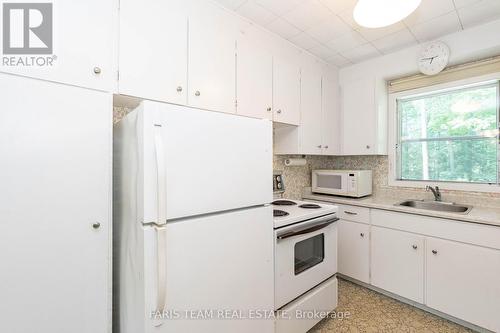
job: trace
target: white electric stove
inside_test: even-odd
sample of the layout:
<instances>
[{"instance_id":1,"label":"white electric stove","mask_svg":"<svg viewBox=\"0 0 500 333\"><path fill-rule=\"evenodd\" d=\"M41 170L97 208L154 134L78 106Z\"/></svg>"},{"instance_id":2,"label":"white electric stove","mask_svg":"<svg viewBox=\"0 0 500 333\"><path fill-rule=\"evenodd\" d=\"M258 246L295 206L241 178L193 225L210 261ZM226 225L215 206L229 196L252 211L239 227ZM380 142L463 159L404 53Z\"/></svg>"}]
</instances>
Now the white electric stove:
<instances>
[{"instance_id":1,"label":"white electric stove","mask_svg":"<svg viewBox=\"0 0 500 333\"><path fill-rule=\"evenodd\" d=\"M313 310L327 313L337 307L337 281L336 277L337 269L337 218L336 213L339 207L328 204L321 204L294 200L278 199L273 202L274 215L275 249L275 310L291 314L291 319L278 320L276 324L276 332L299 333L305 333L321 319L315 318L310 319L294 318L294 314Z\"/></svg>"}]
</instances>

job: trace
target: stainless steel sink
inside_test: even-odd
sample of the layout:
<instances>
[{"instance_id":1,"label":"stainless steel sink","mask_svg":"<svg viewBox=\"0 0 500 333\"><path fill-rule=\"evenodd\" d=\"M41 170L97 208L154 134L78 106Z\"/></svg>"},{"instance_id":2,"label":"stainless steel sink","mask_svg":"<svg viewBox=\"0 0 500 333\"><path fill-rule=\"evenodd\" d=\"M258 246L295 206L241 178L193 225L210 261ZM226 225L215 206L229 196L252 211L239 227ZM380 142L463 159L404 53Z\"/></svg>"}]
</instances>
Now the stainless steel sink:
<instances>
[{"instance_id":1,"label":"stainless steel sink","mask_svg":"<svg viewBox=\"0 0 500 333\"><path fill-rule=\"evenodd\" d=\"M468 214L472 208L472 206L458 204L447 202L430 201L418 200L408 200L395 204L397 206L403 206L408 207L425 210L429 210L442 212L446 212L460 214Z\"/></svg>"}]
</instances>

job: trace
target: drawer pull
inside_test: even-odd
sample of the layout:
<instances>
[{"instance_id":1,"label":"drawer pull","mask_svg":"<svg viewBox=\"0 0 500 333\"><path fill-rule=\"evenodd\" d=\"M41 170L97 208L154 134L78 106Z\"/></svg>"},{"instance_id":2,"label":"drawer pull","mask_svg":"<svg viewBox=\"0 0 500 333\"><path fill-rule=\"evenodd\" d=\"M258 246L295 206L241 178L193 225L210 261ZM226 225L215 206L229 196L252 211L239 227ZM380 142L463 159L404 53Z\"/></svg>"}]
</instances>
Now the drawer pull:
<instances>
[{"instance_id":1,"label":"drawer pull","mask_svg":"<svg viewBox=\"0 0 500 333\"><path fill-rule=\"evenodd\" d=\"M438 251L436 250L432 250L432 253L435 255L437 255Z\"/></svg>"},{"instance_id":2,"label":"drawer pull","mask_svg":"<svg viewBox=\"0 0 500 333\"><path fill-rule=\"evenodd\" d=\"M413 245L412 247L415 251L416 249L417 251L418 247L417 245Z\"/></svg>"},{"instance_id":3,"label":"drawer pull","mask_svg":"<svg viewBox=\"0 0 500 333\"><path fill-rule=\"evenodd\" d=\"M366 235L364 233L360 233L360 236L363 237Z\"/></svg>"},{"instance_id":4,"label":"drawer pull","mask_svg":"<svg viewBox=\"0 0 500 333\"><path fill-rule=\"evenodd\" d=\"M357 213L349 211L344 211L345 214L352 215L359 215Z\"/></svg>"}]
</instances>

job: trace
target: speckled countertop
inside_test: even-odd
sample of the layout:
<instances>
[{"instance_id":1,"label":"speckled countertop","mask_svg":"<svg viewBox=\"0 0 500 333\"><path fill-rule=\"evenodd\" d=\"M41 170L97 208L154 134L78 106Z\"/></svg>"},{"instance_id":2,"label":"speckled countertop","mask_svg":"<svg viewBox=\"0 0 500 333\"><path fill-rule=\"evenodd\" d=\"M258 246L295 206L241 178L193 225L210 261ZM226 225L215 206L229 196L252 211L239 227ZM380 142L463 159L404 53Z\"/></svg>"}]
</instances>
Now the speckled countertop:
<instances>
[{"instance_id":1,"label":"speckled countertop","mask_svg":"<svg viewBox=\"0 0 500 333\"><path fill-rule=\"evenodd\" d=\"M407 197L395 198L392 196L371 196L364 198L351 198L317 194L312 193L310 187L304 188L303 199L312 200L364 207L407 213L418 215L450 219L455 220L490 225L500 227L500 207L493 207L473 206L472 210L467 214L460 214L417 209L409 207L395 206L395 204L404 200L414 199Z\"/></svg>"}]
</instances>

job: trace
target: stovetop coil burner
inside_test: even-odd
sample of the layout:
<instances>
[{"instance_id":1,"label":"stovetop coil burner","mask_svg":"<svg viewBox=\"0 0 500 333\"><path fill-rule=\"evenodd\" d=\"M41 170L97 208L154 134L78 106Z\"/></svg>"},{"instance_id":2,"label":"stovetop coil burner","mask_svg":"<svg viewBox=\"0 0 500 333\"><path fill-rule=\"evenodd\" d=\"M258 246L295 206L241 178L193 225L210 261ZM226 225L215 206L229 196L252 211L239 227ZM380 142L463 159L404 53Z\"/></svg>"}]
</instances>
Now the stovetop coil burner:
<instances>
[{"instance_id":1,"label":"stovetop coil burner","mask_svg":"<svg viewBox=\"0 0 500 333\"><path fill-rule=\"evenodd\" d=\"M317 209L322 207L316 204L301 204L303 205L299 205L298 207L308 209Z\"/></svg>"},{"instance_id":2,"label":"stovetop coil burner","mask_svg":"<svg viewBox=\"0 0 500 333\"><path fill-rule=\"evenodd\" d=\"M273 210L273 216L275 217L279 217L288 216L289 214L289 213L282 210Z\"/></svg>"},{"instance_id":3,"label":"stovetop coil burner","mask_svg":"<svg viewBox=\"0 0 500 333\"><path fill-rule=\"evenodd\" d=\"M289 200L276 200L272 202L273 205L282 206L292 206L298 204L294 202Z\"/></svg>"}]
</instances>

